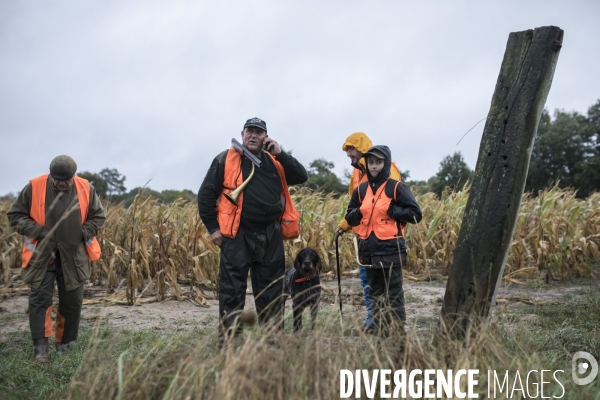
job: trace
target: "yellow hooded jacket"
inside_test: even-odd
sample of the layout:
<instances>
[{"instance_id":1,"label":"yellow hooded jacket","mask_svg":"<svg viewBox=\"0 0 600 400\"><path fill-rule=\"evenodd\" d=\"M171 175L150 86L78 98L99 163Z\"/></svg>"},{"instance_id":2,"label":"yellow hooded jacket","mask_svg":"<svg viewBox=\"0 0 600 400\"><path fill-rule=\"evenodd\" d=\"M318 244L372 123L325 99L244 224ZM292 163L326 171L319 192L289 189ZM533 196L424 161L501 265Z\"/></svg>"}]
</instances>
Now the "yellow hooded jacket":
<instances>
[{"instance_id":1,"label":"yellow hooded jacket","mask_svg":"<svg viewBox=\"0 0 600 400\"><path fill-rule=\"evenodd\" d=\"M348 137L342 147L342 151L346 151L350 147L354 147L361 153L365 153L373 146L372 142L364 132L355 132ZM353 175L348 187L350 198L355 188L355 182L361 183L367 181L366 170L366 164L364 158L360 158L358 163L359 163L360 168L354 168ZM399 170L395 163L392 162L390 173L390 178L401 181L401 175ZM338 226L345 231L351 230L351 227L343 217Z\"/></svg>"}]
</instances>

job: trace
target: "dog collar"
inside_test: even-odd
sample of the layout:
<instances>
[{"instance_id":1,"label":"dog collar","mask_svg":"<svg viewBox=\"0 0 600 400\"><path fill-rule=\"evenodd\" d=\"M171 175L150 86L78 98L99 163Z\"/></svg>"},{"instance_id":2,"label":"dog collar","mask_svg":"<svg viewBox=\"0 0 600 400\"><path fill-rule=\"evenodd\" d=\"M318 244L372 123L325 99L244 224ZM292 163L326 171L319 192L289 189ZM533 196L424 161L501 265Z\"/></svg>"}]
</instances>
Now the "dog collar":
<instances>
[{"instance_id":1,"label":"dog collar","mask_svg":"<svg viewBox=\"0 0 600 400\"><path fill-rule=\"evenodd\" d=\"M317 276L317 274L313 274L315 275L308 277L309 276L305 276L301 278L296 279L295 282L298 283L306 281L311 279Z\"/></svg>"}]
</instances>

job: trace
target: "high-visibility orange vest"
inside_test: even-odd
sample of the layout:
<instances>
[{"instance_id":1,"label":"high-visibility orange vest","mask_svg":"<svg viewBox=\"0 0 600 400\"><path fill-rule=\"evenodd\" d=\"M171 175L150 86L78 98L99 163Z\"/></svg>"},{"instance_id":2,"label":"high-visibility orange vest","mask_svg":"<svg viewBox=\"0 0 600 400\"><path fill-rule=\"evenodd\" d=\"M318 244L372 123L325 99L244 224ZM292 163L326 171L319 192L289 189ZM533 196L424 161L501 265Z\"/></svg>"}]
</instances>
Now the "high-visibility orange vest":
<instances>
[{"instance_id":1,"label":"high-visibility orange vest","mask_svg":"<svg viewBox=\"0 0 600 400\"><path fill-rule=\"evenodd\" d=\"M231 148L228 152L225 162L223 189L217 207L217 217L220 229L222 235L229 238L235 238L239 228L241 216L244 193L242 192L237 199L237 206L228 201L224 195L230 193L242 184L243 180L241 167L242 157L235 149ZM283 239L293 239L299 237L299 212L295 209L290 195L285 177L285 172L283 166L270 153L264 152L272 159L280 177L282 187L281 200L284 206L284 210L280 220L281 230Z\"/></svg>"},{"instance_id":2,"label":"high-visibility orange vest","mask_svg":"<svg viewBox=\"0 0 600 400\"><path fill-rule=\"evenodd\" d=\"M46 190L49 173L30 180L32 187L30 217L41 226L45 226L45 212ZM75 176L74 182L80 207L82 225L87 219L90 197L90 185L88 180ZM22 252L22 267L26 269L39 241L32 238L24 237L24 244ZM95 261L99 259L101 254L101 249L95 236L85 243L87 253L91 261Z\"/></svg>"},{"instance_id":3,"label":"high-visibility orange vest","mask_svg":"<svg viewBox=\"0 0 600 400\"><path fill-rule=\"evenodd\" d=\"M365 196L361 203L360 209L362 216L360 223L355 230L361 239L366 240L373 231L376 237L381 240L386 240L404 237L404 224L398 223L387 214L392 199L386 195L385 190L389 179L382 184L375 193L369 188L367 183ZM394 199L397 187L400 182L396 182L394 186ZM358 190L359 200L361 195L359 186Z\"/></svg>"},{"instance_id":4,"label":"high-visibility orange vest","mask_svg":"<svg viewBox=\"0 0 600 400\"><path fill-rule=\"evenodd\" d=\"M352 188L358 188L360 184L368 181L368 178L366 172L364 173L360 170L358 168L354 168L352 180L353 184ZM395 168L398 172L399 179L396 179L400 182L402 182L400 171L394 162L392 160L390 169ZM360 225L352 228L355 234L359 235Z\"/></svg>"}]
</instances>

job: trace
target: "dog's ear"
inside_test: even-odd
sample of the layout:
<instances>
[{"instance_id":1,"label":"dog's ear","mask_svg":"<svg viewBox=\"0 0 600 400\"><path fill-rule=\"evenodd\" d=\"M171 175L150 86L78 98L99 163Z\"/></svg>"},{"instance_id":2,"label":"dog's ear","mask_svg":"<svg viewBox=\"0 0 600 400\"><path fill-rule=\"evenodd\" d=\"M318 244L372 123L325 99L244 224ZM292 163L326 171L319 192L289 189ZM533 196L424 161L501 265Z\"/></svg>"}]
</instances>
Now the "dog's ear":
<instances>
[{"instance_id":1,"label":"dog's ear","mask_svg":"<svg viewBox=\"0 0 600 400\"><path fill-rule=\"evenodd\" d=\"M300 269L300 263L301 255L303 251L302 249L297 255L294 261L294 267L296 271L299 271Z\"/></svg>"},{"instance_id":2,"label":"dog's ear","mask_svg":"<svg viewBox=\"0 0 600 400\"><path fill-rule=\"evenodd\" d=\"M320 273L322 269L322 264L320 256L315 252L317 260L316 267L317 274L321 274Z\"/></svg>"}]
</instances>

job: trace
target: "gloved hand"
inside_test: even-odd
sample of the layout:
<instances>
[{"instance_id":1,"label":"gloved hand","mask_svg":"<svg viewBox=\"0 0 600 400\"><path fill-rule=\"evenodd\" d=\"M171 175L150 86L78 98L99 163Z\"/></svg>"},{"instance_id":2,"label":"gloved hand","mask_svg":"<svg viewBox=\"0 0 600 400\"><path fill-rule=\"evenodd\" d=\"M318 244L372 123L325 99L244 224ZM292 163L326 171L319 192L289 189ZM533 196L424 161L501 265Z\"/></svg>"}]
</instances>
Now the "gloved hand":
<instances>
[{"instance_id":1,"label":"gloved hand","mask_svg":"<svg viewBox=\"0 0 600 400\"><path fill-rule=\"evenodd\" d=\"M362 214L360 210L360 208L356 208L352 210L346 215L346 219L348 223L352 226L356 226L361 223L360 222L362 219Z\"/></svg>"},{"instance_id":2,"label":"gloved hand","mask_svg":"<svg viewBox=\"0 0 600 400\"><path fill-rule=\"evenodd\" d=\"M387 214L392 218L394 218L394 213L396 205L390 204L389 209L388 207Z\"/></svg>"}]
</instances>

